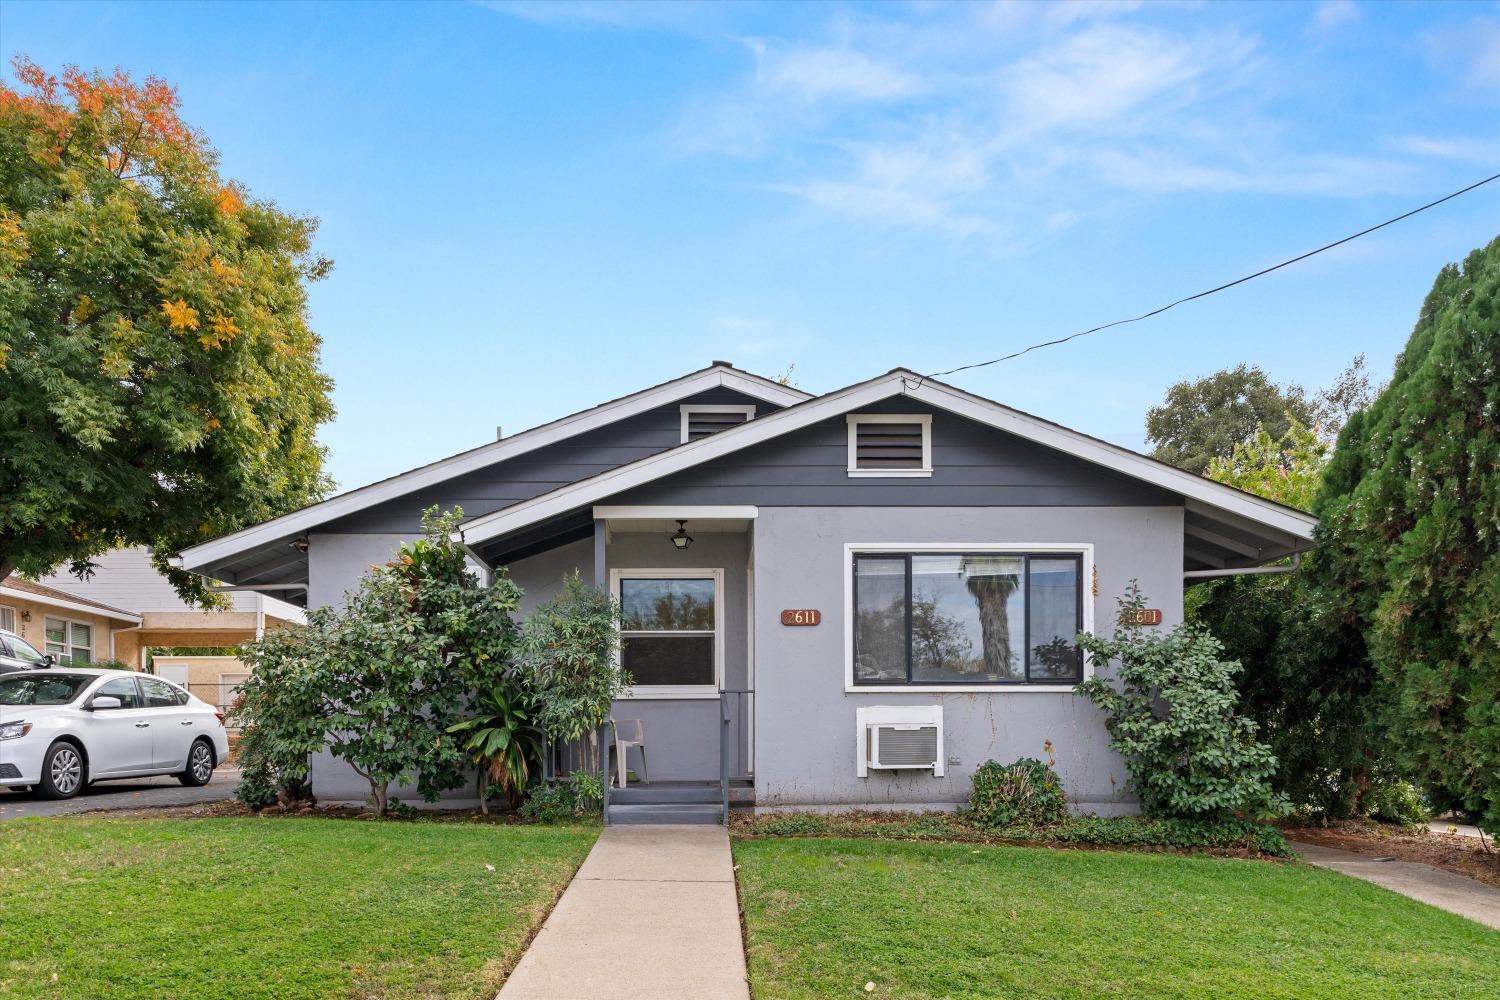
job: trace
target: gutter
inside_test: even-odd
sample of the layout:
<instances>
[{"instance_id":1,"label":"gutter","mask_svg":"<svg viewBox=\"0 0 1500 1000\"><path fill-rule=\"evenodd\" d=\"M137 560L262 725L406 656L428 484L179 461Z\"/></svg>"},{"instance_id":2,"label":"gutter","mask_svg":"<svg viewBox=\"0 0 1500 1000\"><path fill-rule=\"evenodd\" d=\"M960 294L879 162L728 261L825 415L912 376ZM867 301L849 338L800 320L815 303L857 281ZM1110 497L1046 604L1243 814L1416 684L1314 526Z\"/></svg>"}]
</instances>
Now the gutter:
<instances>
[{"instance_id":1,"label":"gutter","mask_svg":"<svg viewBox=\"0 0 1500 1000\"><path fill-rule=\"evenodd\" d=\"M1300 567L1302 551L1292 553L1292 561L1289 565L1279 566L1261 566L1226 569L1184 571L1183 576L1184 580L1197 580L1226 577L1256 575L1280 575L1294 572Z\"/></svg>"}]
</instances>

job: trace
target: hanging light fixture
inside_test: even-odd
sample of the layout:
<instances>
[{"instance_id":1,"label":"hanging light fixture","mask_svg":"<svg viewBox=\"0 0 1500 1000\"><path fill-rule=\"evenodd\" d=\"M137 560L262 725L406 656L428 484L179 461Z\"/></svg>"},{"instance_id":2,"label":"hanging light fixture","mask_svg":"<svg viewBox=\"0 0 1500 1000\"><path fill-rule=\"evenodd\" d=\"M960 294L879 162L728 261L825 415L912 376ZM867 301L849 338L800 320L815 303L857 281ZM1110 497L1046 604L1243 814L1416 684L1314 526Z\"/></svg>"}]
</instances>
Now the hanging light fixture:
<instances>
[{"instance_id":1,"label":"hanging light fixture","mask_svg":"<svg viewBox=\"0 0 1500 1000\"><path fill-rule=\"evenodd\" d=\"M685 550L693 543L693 538L687 532L685 526L685 520L677 519L678 529L675 534L670 536L671 543L679 550Z\"/></svg>"}]
</instances>

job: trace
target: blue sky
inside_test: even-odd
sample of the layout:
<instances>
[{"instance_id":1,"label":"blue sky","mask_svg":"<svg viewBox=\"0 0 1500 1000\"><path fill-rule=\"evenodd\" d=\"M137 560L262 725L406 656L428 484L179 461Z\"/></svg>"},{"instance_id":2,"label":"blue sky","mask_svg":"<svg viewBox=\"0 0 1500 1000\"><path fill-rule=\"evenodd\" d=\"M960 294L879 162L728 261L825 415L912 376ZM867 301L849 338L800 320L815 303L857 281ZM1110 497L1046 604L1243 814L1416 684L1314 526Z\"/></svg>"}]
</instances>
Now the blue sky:
<instances>
[{"instance_id":1,"label":"blue sky","mask_svg":"<svg viewBox=\"0 0 1500 1000\"><path fill-rule=\"evenodd\" d=\"M340 413L323 434L340 487L356 486L491 439L723 359L824 391L900 366L935 372L1144 310L1326 242L1500 170L1500 4L689 5L20 3L0 2L0 50L55 69L66 63L158 74L179 87L187 117L220 148L224 173L288 209L322 218L318 249L337 263L311 299ZM1346 248L1163 317L954 378L962 387L1131 447L1141 446L1143 415L1173 381L1249 361L1279 379L1321 386L1364 351L1378 376L1387 374L1437 269L1500 233L1500 183Z\"/></svg>"}]
</instances>

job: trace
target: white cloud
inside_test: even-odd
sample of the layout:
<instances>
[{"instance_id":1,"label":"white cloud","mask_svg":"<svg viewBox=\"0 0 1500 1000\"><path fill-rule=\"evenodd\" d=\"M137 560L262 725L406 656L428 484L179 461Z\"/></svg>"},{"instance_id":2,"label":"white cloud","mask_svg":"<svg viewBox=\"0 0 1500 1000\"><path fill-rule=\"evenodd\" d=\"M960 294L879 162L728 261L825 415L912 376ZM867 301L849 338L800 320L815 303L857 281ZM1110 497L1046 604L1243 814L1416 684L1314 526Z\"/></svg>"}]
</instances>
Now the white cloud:
<instances>
[{"instance_id":1,"label":"white cloud","mask_svg":"<svg viewBox=\"0 0 1500 1000\"><path fill-rule=\"evenodd\" d=\"M1314 33L1323 34L1332 32L1361 18L1363 13L1353 0L1323 0L1316 7L1310 27Z\"/></svg>"},{"instance_id":2,"label":"white cloud","mask_svg":"<svg viewBox=\"0 0 1500 1000\"><path fill-rule=\"evenodd\" d=\"M1439 159L1490 164L1500 163L1500 139L1487 139L1470 136L1456 137L1443 137L1428 135L1408 135L1393 140L1390 144L1394 149L1419 156Z\"/></svg>"},{"instance_id":3,"label":"white cloud","mask_svg":"<svg viewBox=\"0 0 1500 1000\"><path fill-rule=\"evenodd\" d=\"M1476 89L1492 91L1500 85L1500 20L1487 17L1480 17L1461 25L1452 26L1429 33L1426 39L1429 57L1435 66L1441 69L1458 69L1467 84Z\"/></svg>"},{"instance_id":4,"label":"white cloud","mask_svg":"<svg viewBox=\"0 0 1500 1000\"><path fill-rule=\"evenodd\" d=\"M921 88L920 81L913 75L858 51L828 48L798 48L782 49L759 40L749 42L757 57L757 84L768 92L788 96L798 101L815 102L827 100L880 101L910 96Z\"/></svg>"}]
</instances>

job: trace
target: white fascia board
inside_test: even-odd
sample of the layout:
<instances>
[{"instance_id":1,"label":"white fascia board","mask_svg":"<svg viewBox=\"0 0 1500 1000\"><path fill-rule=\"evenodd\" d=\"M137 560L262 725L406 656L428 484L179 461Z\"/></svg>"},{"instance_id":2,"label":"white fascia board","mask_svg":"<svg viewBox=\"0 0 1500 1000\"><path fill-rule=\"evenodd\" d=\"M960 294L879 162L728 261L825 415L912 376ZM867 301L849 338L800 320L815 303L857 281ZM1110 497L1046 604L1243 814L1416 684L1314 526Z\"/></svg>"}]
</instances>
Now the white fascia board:
<instances>
[{"instance_id":1,"label":"white fascia board","mask_svg":"<svg viewBox=\"0 0 1500 1000\"><path fill-rule=\"evenodd\" d=\"M995 403L908 372L899 370L821 397L575 483L467 522L454 536L468 544L475 545L707 461L901 393L912 398L1149 483L1310 542L1317 522L1314 516L1282 506Z\"/></svg>"},{"instance_id":2,"label":"white fascia board","mask_svg":"<svg viewBox=\"0 0 1500 1000\"><path fill-rule=\"evenodd\" d=\"M104 608L97 606L33 593L29 591L0 586L0 597L10 598L111 619L132 622L138 625L143 621L141 616L120 610Z\"/></svg>"},{"instance_id":3,"label":"white fascia board","mask_svg":"<svg viewBox=\"0 0 1500 1000\"><path fill-rule=\"evenodd\" d=\"M518 456L578 434L603 427L673 401L714 388L726 387L777 405L788 406L810 399L810 394L758 377L718 365L558 420L338 496L306 508L180 551L177 564L190 571L292 535L299 535L313 527L375 505Z\"/></svg>"}]
</instances>

